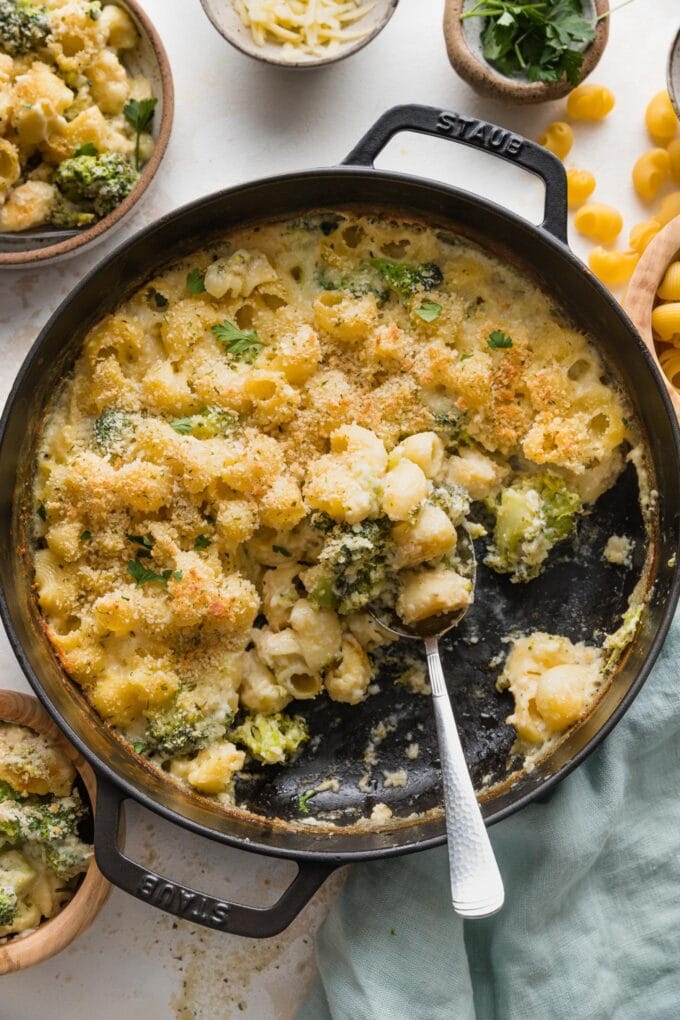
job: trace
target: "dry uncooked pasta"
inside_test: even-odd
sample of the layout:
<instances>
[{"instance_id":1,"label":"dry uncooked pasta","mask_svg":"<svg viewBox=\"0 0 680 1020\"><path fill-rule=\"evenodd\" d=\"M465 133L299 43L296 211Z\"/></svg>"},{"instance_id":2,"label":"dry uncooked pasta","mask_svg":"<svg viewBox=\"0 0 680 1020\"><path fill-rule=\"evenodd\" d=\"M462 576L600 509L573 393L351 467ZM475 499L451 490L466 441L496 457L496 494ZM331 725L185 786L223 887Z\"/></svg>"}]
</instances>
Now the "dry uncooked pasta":
<instances>
[{"instance_id":1,"label":"dry uncooked pasta","mask_svg":"<svg viewBox=\"0 0 680 1020\"><path fill-rule=\"evenodd\" d=\"M301 53L311 56L323 56L336 49L340 44L355 41L365 36L369 29L351 28L373 8L374 3L362 3L358 0L236 0L235 7L243 22L251 31L255 42L259 45L274 41L283 44L284 56L287 52L293 60Z\"/></svg>"}]
</instances>

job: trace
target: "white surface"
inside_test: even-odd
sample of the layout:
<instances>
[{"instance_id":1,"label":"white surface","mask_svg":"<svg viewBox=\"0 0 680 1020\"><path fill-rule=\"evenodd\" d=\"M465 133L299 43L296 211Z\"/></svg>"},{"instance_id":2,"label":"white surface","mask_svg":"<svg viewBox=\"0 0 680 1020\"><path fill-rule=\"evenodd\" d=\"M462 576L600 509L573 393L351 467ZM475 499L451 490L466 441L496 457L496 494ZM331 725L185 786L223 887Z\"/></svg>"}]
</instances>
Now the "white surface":
<instances>
[{"instance_id":1,"label":"white surface","mask_svg":"<svg viewBox=\"0 0 680 1020\"><path fill-rule=\"evenodd\" d=\"M339 161L385 108L400 102L428 103L489 119L534 137L563 111L563 103L523 110L479 99L454 75L447 61L440 24L441 5L430 0L403 0L387 29L362 52L328 70L297 72L266 67L236 52L212 29L197 0L144 0L169 50L175 77L177 107L173 137L157 183L125 230L131 232L192 198L251 178ZM2 978L0 1020L34 1020L39 1016L85 1020L170 1020L292 1019L313 969L313 933L333 890L326 890L284 935L263 944L197 929L115 891L92 929L63 955L27 973ZM666 55L680 18L677 0L638 0L614 15L609 46L592 79L609 85L616 93L617 107L604 125L577 125L575 148L568 162L591 169L599 179L596 198L616 204L626 216L626 230L649 213L635 200L629 180L631 163L648 144L643 125L645 102L664 85ZM130 850L175 878L192 881L209 891L261 903L276 898L264 885L283 888L292 866L244 855L174 830L140 810L129 813ZM537 222L541 217L541 188L534 179L490 157L438 140L403 135L393 141L379 164L440 178L489 196ZM3 398L23 357L50 313L112 243L108 242L93 252L41 271L0 272L0 392ZM0 662L3 686L27 689L6 640L0 635ZM576 251L588 251L576 241Z\"/></svg>"}]
</instances>

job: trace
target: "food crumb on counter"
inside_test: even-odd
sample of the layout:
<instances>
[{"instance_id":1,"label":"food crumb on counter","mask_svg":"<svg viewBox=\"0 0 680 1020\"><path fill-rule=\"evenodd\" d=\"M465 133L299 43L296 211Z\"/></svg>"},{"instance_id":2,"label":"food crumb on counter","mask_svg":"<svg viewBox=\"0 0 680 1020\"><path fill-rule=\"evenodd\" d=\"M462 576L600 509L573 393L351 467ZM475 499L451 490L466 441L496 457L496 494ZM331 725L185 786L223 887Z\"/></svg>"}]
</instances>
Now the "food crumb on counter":
<instances>
[{"instance_id":1,"label":"food crumb on counter","mask_svg":"<svg viewBox=\"0 0 680 1020\"><path fill-rule=\"evenodd\" d=\"M632 553L635 543L626 536L612 535L607 542L603 552L603 559L612 564L625 566L629 569L632 565Z\"/></svg>"},{"instance_id":2,"label":"food crumb on counter","mask_svg":"<svg viewBox=\"0 0 680 1020\"><path fill-rule=\"evenodd\" d=\"M406 751L406 757L410 760L415 760L419 757L420 751L418 742L412 742L407 746Z\"/></svg>"}]
</instances>

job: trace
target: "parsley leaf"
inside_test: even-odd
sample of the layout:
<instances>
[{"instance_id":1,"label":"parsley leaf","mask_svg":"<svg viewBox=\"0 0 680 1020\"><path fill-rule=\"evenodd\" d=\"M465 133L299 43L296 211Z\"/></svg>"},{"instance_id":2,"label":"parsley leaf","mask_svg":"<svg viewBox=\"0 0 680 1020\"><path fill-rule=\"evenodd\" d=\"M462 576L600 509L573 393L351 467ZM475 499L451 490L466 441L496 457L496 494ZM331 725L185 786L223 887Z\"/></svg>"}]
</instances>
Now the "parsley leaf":
<instances>
[{"instance_id":1,"label":"parsley leaf","mask_svg":"<svg viewBox=\"0 0 680 1020\"><path fill-rule=\"evenodd\" d=\"M489 335L487 341L488 347L493 350L506 349L513 347L513 339L499 330L494 330Z\"/></svg>"},{"instance_id":2,"label":"parsley leaf","mask_svg":"<svg viewBox=\"0 0 680 1020\"><path fill-rule=\"evenodd\" d=\"M135 128L136 135L135 150L135 169L140 170L140 139L141 133L151 124L158 101L156 98L147 98L142 100L130 99L123 108L123 113L128 122Z\"/></svg>"},{"instance_id":3,"label":"parsley leaf","mask_svg":"<svg viewBox=\"0 0 680 1020\"><path fill-rule=\"evenodd\" d=\"M190 294L194 296L205 292L204 277L205 274L197 268L192 268L187 275L186 280L186 287Z\"/></svg>"},{"instance_id":4,"label":"parsley leaf","mask_svg":"<svg viewBox=\"0 0 680 1020\"><path fill-rule=\"evenodd\" d=\"M290 559L291 553L287 549L279 545L273 545L272 550L276 553L284 556Z\"/></svg>"},{"instance_id":5,"label":"parsley leaf","mask_svg":"<svg viewBox=\"0 0 680 1020\"><path fill-rule=\"evenodd\" d=\"M264 345L255 331L242 331L235 325L225 319L222 324L214 325L212 331L217 340L224 345L226 353L235 360L241 360L251 365L258 357Z\"/></svg>"},{"instance_id":6,"label":"parsley leaf","mask_svg":"<svg viewBox=\"0 0 680 1020\"><path fill-rule=\"evenodd\" d=\"M80 538L80 540L84 542L91 540L92 536L91 532L89 530L85 530L81 533Z\"/></svg>"},{"instance_id":7,"label":"parsley leaf","mask_svg":"<svg viewBox=\"0 0 680 1020\"><path fill-rule=\"evenodd\" d=\"M460 357L461 362L469 359L473 357L471 353L462 353Z\"/></svg>"},{"instance_id":8,"label":"parsley leaf","mask_svg":"<svg viewBox=\"0 0 680 1020\"><path fill-rule=\"evenodd\" d=\"M127 564L127 571L132 576L136 583L137 589L148 583L159 583L167 587L168 580L172 578L178 581L182 580L183 575L182 571L173 571L168 569L158 573L145 567L138 559L133 560L129 560Z\"/></svg>"},{"instance_id":9,"label":"parsley leaf","mask_svg":"<svg viewBox=\"0 0 680 1020\"><path fill-rule=\"evenodd\" d=\"M421 303L420 307L415 310L415 314L424 321L429 323L436 320L440 315L443 307L438 303L431 300L425 300Z\"/></svg>"},{"instance_id":10,"label":"parsley leaf","mask_svg":"<svg viewBox=\"0 0 680 1020\"><path fill-rule=\"evenodd\" d=\"M137 558L150 558L154 542L150 535L134 535L126 533L125 537L130 541L142 547L137 551Z\"/></svg>"},{"instance_id":11,"label":"parsley leaf","mask_svg":"<svg viewBox=\"0 0 680 1020\"><path fill-rule=\"evenodd\" d=\"M211 543L211 539L205 535L199 534L196 539L193 547L195 551L199 551L207 548Z\"/></svg>"},{"instance_id":12,"label":"parsley leaf","mask_svg":"<svg viewBox=\"0 0 680 1020\"><path fill-rule=\"evenodd\" d=\"M132 745L134 751L138 754L142 754L147 746L146 742L142 741L135 741Z\"/></svg>"},{"instance_id":13,"label":"parsley leaf","mask_svg":"<svg viewBox=\"0 0 680 1020\"><path fill-rule=\"evenodd\" d=\"M91 141L78 146L75 151L75 157L84 156L96 156L100 153L98 149Z\"/></svg>"},{"instance_id":14,"label":"parsley leaf","mask_svg":"<svg viewBox=\"0 0 680 1020\"><path fill-rule=\"evenodd\" d=\"M44 503L42 503L38 506L37 510L38 516L42 519L40 520L46 521L47 515L46 509Z\"/></svg>"},{"instance_id":15,"label":"parsley leaf","mask_svg":"<svg viewBox=\"0 0 680 1020\"><path fill-rule=\"evenodd\" d=\"M168 298L153 287L150 287L147 291L146 296L148 302L151 306L152 302L157 308L161 309L167 307L169 303Z\"/></svg>"},{"instance_id":16,"label":"parsley leaf","mask_svg":"<svg viewBox=\"0 0 680 1020\"><path fill-rule=\"evenodd\" d=\"M194 420L192 416L173 420L170 424L173 429L180 434L187 435L192 433Z\"/></svg>"}]
</instances>

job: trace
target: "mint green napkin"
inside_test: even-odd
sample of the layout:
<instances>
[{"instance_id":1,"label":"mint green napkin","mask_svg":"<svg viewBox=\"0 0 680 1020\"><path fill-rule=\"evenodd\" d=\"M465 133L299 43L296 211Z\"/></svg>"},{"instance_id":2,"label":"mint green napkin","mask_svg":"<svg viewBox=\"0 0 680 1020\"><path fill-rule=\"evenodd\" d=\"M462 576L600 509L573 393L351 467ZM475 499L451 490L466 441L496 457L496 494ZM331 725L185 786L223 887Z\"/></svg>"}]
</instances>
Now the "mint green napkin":
<instances>
[{"instance_id":1,"label":"mint green napkin","mask_svg":"<svg viewBox=\"0 0 680 1020\"><path fill-rule=\"evenodd\" d=\"M354 868L344 890L320 932L317 944L319 974L297 1020L611 1020L678 1020L680 1008L680 614L659 659L636 702L604 744L558 788L549 802L530 806L489 830L507 889L503 912L485 921L461 922L451 908L445 848Z\"/></svg>"}]
</instances>

